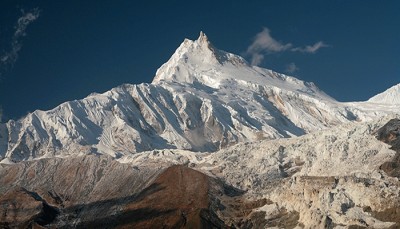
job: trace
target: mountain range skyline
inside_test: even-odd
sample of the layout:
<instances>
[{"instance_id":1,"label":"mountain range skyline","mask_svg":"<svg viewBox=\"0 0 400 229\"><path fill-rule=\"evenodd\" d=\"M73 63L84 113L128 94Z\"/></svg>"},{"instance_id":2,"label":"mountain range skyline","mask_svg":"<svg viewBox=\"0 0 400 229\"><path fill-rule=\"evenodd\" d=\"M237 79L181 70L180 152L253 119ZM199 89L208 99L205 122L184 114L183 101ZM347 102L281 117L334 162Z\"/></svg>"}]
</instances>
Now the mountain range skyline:
<instances>
[{"instance_id":1,"label":"mountain range skyline","mask_svg":"<svg viewBox=\"0 0 400 229\"><path fill-rule=\"evenodd\" d=\"M66 156L71 153L108 155L117 158L156 149L178 149L199 152L214 152L241 142L294 137L346 123L370 121L398 113L398 106L400 94L400 84L395 86L365 102L338 102L312 83L252 65L242 57L219 49L212 44L205 33L201 32L196 40L185 39L172 55L169 60L158 69L152 83L130 84L123 84L103 93L93 93L82 99L65 102L47 111L37 110L18 120L11 120L0 126L0 163L4 163L57 156Z\"/></svg>"},{"instance_id":2,"label":"mountain range skyline","mask_svg":"<svg viewBox=\"0 0 400 229\"><path fill-rule=\"evenodd\" d=\"M398 228L400 224L398 215L400 188L399 113L400 83L364 102L338 102L312 83L253 65L240 56L218 49L202 31L196 40L185 39L166 62L157 71L152 83L123 84L103 93L93 93L83 99L67 101L48 111L37 110L20 119L0 124L0 227L26 228L39 226L46 228L115 228L119 227L140 228L334 228ZM307 50L311 51L320 45L299 48L291 45L283 45L285 49Z\"/></svg>"},{"instance_id":3,"label":"mountain range skyline","mask_svg":"<svg viewBox=\"0 0 400 229\"><path fill-rule=\"evenodd\" d=\"M168 4L140 3L123 2L113 5L102 3L81 5L81 2L57 3L46 1L35 2L27 1L6 1L1 3L0 32L1 47L0 82L0 105L4 111L3 121L19 118L37 109L48 110L63 102L83 98L93 92L101 93L124 83L148 83L152 81L156 71L185 37L193 40L201 30L206 32L216 46L242 56L250 63L313 83L338 101L363 101L399 83L399 68L396 60L400 58L397 32L399 3L391 0L380 5L364 1L324 3L298 3L294 1L270 2L256 1L251 3L237 2L223 2L213 3L211 9L206 2L200 5L184 4L180 1L174 1Z\"/></svg>"}]
</instances>

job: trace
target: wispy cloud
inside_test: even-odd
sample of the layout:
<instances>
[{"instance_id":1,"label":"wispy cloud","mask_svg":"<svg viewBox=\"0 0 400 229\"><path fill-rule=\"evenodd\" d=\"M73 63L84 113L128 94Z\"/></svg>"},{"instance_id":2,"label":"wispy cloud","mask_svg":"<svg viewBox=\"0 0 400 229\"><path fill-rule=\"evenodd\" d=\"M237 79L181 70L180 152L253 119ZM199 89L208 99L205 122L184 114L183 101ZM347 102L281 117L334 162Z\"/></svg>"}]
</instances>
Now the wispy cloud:
<instances>
[{"instance_id":1,"label":"wispy cloud","mask_svg":"<svg viewBox=\"0 0 400 229\"><path fill-rule=\"evenodd\" d=\"M22 43L21 39L26 36L26 30L29 25L37 19L40 15L40 11L38 8L34 8L34 9L27 11L22 10L22 16L18 19L16 24L14 27L14 32L11 41L10 49L6 51L0 55L0 77L2 76L3 72L8 70L13 67L18 58L18 55L22 47Z\"/></svg>"},{"instance_id":2,"label":"wispy cloud","mask_svg":"<svg viewBox=\"0 0 400 229\"><path fill-rule=\"evenodd\" d=\"M251 59L251 65L256 65L256 66L260 64L263 60L264 59L264 55L259 53L252 53L251 56L252 54Z\"/></svg>"},{"instance_id":3,"label":"wispy cloud","mask_svg":"<svg viewBox=\"0 0 400 229\"><path fill-rule=\"evenodd\" d=\"M324 47L328 47L328 45L321 41L316 42L314 45L308 45L304 47L294 47L292 43L286 43L279 41L271 36L271 32L268 28L264 27L262 31L256 34L252 43L246 50L246 55L250 56L252 65L259 65L263 60L266 55L287 51L306 53L310 53L312 54L316 53L319 49Z\"/></svg>"},{"instance_id":4,"label":"wispy cloud","mask_svg":"<svg viewBox=\"0 0 400 229\"><path fill-rule=\"evenodd\" d=\"M287 65L285 71L287 73L292 74L300 70L296 65L295 63L291 63Z\"/></svg>"},{"instance_id":5,"label":"wispy cloud","mask_svg":"<svg viewBox=\"0 0 400 229\"><path fill-rule=\"evenodd\" d=\"M320 41L318 42L317 42L313 45L308 45L304 47L297 47L290 50L292 51L296 51L306 53L310 53L314 54L315 53L320 49L324 47L328 47L330 46L321 41Z\"/></svg>"},{"instance_id":6,"label":"wispy cloud","mask_svg":"<svg viewBox=\"0 0 400 229\"><path fill-rule=\"evenodd\" d=\"M246 52L246 54L250 55L251 57L251 64L253 65L259 65L264 58L264 55L267 54L277 52L281 52L290 49L293 45L289 43L285 44L279 41L278 41L271 36L270 31L268 28L263 28L263 30L255 36L253 43L249 46Z\"/></svg>"}]
</instances>

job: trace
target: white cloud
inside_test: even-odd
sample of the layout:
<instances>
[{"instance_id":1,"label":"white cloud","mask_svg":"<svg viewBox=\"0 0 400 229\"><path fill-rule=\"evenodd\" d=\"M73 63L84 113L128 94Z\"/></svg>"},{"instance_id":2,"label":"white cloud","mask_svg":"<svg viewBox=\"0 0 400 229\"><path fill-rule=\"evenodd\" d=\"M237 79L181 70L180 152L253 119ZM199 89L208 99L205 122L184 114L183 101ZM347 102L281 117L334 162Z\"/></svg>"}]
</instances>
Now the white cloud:
<instances>
[{"instance_id":1,"label":"white cloud","mask_svg":"<svg viewBox=\"0 0 400 229\"><path fill-rule=\"evenodd\" d=\"M297 47L290 50L293 51L297 51L305 53L310 53L314 54L315 53L321 48L325 47L329 47L328 45L321 41L317 42L313 45L308 45L304 47Z\"/></svg>"},{"instance_id":2,"label":"white cloud","mask_svg":"<svg viewBox=\"0 0 400 229\"><path fill-rule=\"evenodd\" d=\"M39 11L38 7L27 12L23 11L22 12L23 15L19 18L18 19L16 24L14 28L15 30L11 40L11 45L10 50L9 50L5 52L0 55L0 77L2 74L2 72L8 70L8 69L13 67L18 58L18 54L22 47L22 45L21 38L25 36L26 36L26 30L28 26L40 16L40 9Z\"/></svg>"},{"instance_id":3,"label":"white cloud","mask_svg":"<svg viewBox=\"0 0 400 229\"><path fill-rule=\"evenodd\" d=\"M274 39L270 34L270 30L267 28L263 28L263 30L255 36L255 38L253 42L249 47L247 51L250 52L257 52L262 51L273 52L277 52L284 51L288 49L292 46L289 42L289 44L284 44Z\"/></svg>"},{"instance_id":4,"label":"white cloud","mask_svg":"<svg viewBox=\"0 0 400 229\"><path fill-rule=\"evenodd\" d=\"M246 52L246 54L251 56L251 63L252 65L256 65L260 64L263 59L265 54L268 54L276 52L281 52L290 49L293 45L289 43L285 44L280 42L273 38L270 34L270 30L267 28L263 28L263 30L255 36L253 43L249 46Z\"/></svg>"},{"instance_id":5,"label":"white cloud","mask_svg":"<svg viewBox=\"0 0 400 229\"><path fill-rule=\"evenodd\" d=\"M251 57L251 65L256 66L260 64L261 64L262 60L263 62L264 56L265 55L258 53L253 53Z\"/></svg>"},{"instance_id":6,"label":"white cloud","mask_svg":"<svg viewBox=\"0 0 400 229\"><path fill-rule=\"evenodd\" d=\"M296 65L295 63L291 63L287 65L286 68L285 72L290 73L288 74L292 74L300 70Z\"/></svg>"},{"instance_id":7,"label":"white cloud","mask_svg":"<svg viewBox=\"0 0 400 229\"><path fill-rule=\"evenodd\" d=\"M15 27L15 30L14 37L18 38L22 36L25 36L26 34L25 32L28 25L32 22L36 20L40 15L40 10L37 8L36 8L31 11L26 13L23 11L22 10L23 15L18 19L17 24Z\"/></svg>"},{"instance_id":8,"label":"white cloud","mask_svg":"<svg viewBox=\"0 0 400 229\"><path fill-rule=\"evenodd\" d=\"M289 51L314 54L320 49L324 47L330 47L322 41L319 41L312 45L308 45L304 47L295 47L290 43L284 43L273 38L269 29L264 27L262 31L257 34L256 35L252 44L248 47L246 51L246 55L250 56L252 65L259 65L263 60L265 56L271 54L280 52ZM292 66L296 67L295 65Z\"/></svg>"}]
</instances>

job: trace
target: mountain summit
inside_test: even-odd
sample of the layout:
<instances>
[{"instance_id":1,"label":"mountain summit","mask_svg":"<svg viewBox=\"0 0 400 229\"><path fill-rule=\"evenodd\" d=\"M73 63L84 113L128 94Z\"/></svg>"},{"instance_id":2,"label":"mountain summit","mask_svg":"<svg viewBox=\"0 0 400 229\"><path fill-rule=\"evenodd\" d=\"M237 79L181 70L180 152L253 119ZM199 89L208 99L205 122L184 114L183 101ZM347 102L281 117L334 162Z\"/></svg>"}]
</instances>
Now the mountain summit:
<instances>
[{"instance_id":1,"label":"mountain summit","mask_svg":"<svg viewBox=\"0 0 400 229\"><path fill-rule=\"evenodd\" d=\"M155 149L181 149L213 152L237 143L268 139L284 138L296 136L348 122L367 120L378 115L386 114L388 112L364 109L360 104L351 104L339 103L319 89L312 83L307 82L269 70L249 65L242 57L220 50L213 46L205 34L201 32L198 40L185 39L168 61L159 68L152 83L135 85L125 84L101 94L93 94L84 99L66 102L49 111L36 111L19 120L11 120L5 124L0 124L0 159L4 162L27 160L44 157L62 156L74 154L105 154L117 157Z\"/></svg>"},{"instance_id":2,"label":"mountain summit","mask_svg":"<svg viewBox=\"0 0 400 229\"><path fill-rule=\"evenodd\" d=\"M156 83L163 80L181 82L192 83L198 80L206 79L207 72L215 71L219 69L224 65L239 66L244 66L249 65L242 57L219 50L212 45L205 33L200 32L198 39L193 41L188 39L185 39L175 52L170 59L157 70L153 83ZM218 79L214 77L214 81Z\"/></svg>"}]
</instances>

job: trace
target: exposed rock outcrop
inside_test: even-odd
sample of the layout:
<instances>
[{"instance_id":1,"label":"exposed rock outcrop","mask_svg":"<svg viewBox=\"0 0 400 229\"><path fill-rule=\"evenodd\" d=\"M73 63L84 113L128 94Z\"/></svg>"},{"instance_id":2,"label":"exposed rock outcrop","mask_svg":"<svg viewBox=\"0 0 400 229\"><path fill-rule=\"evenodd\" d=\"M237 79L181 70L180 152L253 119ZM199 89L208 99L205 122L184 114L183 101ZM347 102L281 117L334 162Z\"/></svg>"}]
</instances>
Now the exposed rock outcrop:
<instances>
[{"instance_id":1,"label":"exposed rock outcrop","mask_svg":"<svg viewBox=\"0 0 400 229\"><path fill-rule=\"evenodd\" d=\"M377 139L382 141L390 145L391 145L391 149L395 150L396 154L391 160L386 162L382 164L380 168L384 171L390 176L400 178L400 119L392 119L390 121L377 131Z\"/></svg>"}]
</instances>

